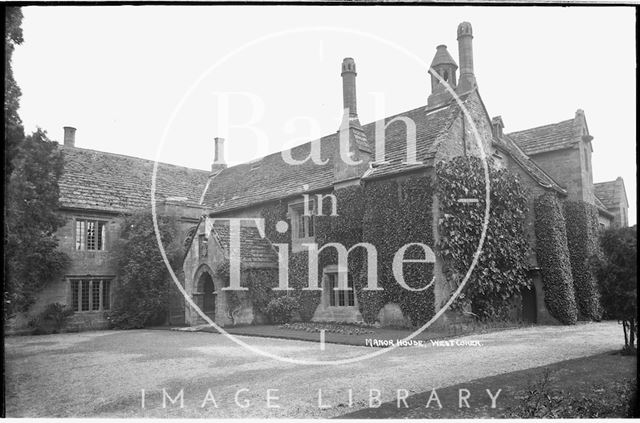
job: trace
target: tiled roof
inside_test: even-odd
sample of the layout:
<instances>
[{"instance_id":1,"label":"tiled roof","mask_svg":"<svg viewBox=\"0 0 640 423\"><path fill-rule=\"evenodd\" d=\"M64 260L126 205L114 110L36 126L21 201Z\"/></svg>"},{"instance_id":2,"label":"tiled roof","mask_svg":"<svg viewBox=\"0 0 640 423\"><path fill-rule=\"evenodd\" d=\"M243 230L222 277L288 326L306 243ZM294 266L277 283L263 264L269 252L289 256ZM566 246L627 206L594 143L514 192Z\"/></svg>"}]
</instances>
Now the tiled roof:
<instances>
[{"instance_id":1,"label":"tiled roof","mask_svg":"<svg viewBox=\"0 0 640 423\"><path fill-rule=\"evenodd\" d=\"M567 148L580 141L580 138L575 129L573 118L562 122L542 126L508 134L515 142L527 155L531 155Z\"/></svg>"},{"instance_id":2,"label":"tiled roof","mask_svg":"<svg viewBox=\"0 0 640 423\"><path fill-rule=\"evenodd\" d=\"M60 203L62 207L121 212L139 208L150 207L152 173L155 161L80 148L61 146L64 162L64 170L59 182L60 190ZM156 180L156 200L162 200L170 197L183 198L186 204L198 204L209 175L207 171L186 168L159 162Z\"/></svg>"},{"instance_id":3,"label":"tiled roof","mask_svg":"<svg viewBox=\"0 0 640 423\"><path fill-rule=\"evenodd\" d=\"M617 208L620 204L621 197L618 192L618 184L616 180L612 180L614 181L609 181L597 183L594 183L594 194L602 203L607 209Z\"/></svg>"},{"instance_id":4,"label":"tiled roof","mask_svg":"<svg viewBox=\"0 0 640 423\"><path fill-rule=\"evenodd\" d=\"M448 129L460 111L458 103L453 101L446 106L430 110L423 107L403 114L416 123L416 159L424 164L408 166L402 163L406 160L407 155L406 146L406 126L402 123L394 123L388 127L385 133L387 142L385 144L385 158L389 163L377 165L365 175L365 179L373 179L397 173L427 167L429 160L434 157L436 146L435 141L437 137ZM371 142L374 138L373 125L367 125L372 132L366 134ZM394 118L396 117L385 118L385 124Z\"/></svg>"},{"instance_id":5,"label":"tiled roof","mask_svg":"<svg viewBox=\"0 0 640 423\"><path fill-rule=\"evenodd\" d=\"M277 267L278 263L278 256L271 244L266 238L262 238L257 228L245 226L241 226L240 231L240 237L241 241L240 248L240 260L242 264L249 265L253 267ZM229 243L230 239L228 222L215 222L212 227L212 231L221 246L228 256L230 247Z\"/></svg>"},{"instance_id":6,"label":"tiled roof","mask_svg":"<svg viewBox=\"0 0 640 423\"><path fill-rule=\"evenodd\" d=\"M556 181L537 165L537 163L526 154L523 151L513 140L510 135L504 135L494 144L499 148L505 149L514 160L535 180L542 186L548 188L552 189L563 194L567 194L567 190L560 186Z\"/></svg>"},{"instance_id":7,"label":"tiled roof","mask_svg":"<svg viewBox=\"0 0 640 423\"><path fill-rule=\"evenodd\" d=\"M301 194L306 191L313 191L331 187L334 181L334 161L339 160L339 136L337 132L320 139L321 158L329 160L323 165L315 164L310 160L300 165L289 165L283 159L280 152L269 155L259 160L242 164L225 169L212 180L206 194L204 203L216 213L244 207L254 204ZM385 123L399 116L407 116L415 122L417 142L417 160L424 160L433 155L434 141L437 135L447 128L460 109L454 101L449 105L428 111L424 106L404 113L386 118ZM406 157L406 125L401 122L394 122L385 131L385 152L389 165L380 166L368 173L367 177L375 177L412 169L399 163ZM311 142L290 149L293 159L302 160L310 154ZM375 122L363 126L371 151L375 150Z\"/></svg>"}]
</instances>

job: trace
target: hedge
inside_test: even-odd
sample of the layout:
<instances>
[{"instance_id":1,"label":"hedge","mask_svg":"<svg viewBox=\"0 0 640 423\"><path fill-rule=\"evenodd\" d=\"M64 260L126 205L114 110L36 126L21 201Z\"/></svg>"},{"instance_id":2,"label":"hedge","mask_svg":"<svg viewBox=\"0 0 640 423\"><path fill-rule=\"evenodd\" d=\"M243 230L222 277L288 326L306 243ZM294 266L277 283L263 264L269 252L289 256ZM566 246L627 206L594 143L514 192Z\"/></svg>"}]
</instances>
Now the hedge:
<instances>
[{"instance_id":1,"label":"hedge","mask_svg":"<svg viewBox=\"0 0 640 423\"><path fill-rule=\"evenodd\" d=\"M582 201L568 201L563 204L567 238L567 243L569 250L578 315L581 320L600 320L602 316L602 311L595 272L591 264L591 260L601 256L599 244L599 231L598 212L596 206Z\"/></svg>"},{"instance_id":2,"label":"hedge","mask_svg":"<svg viewBox=\"0 0 640 423\"><path fill-rule=\"evenodd\" d=\"M453 305L453 309L460 309L470 305L473 311L482 318L507 319L512 310L512 299L520 297L521 289L529 286L527 253L528 247L525 226L525 220L528 209L528 194L516 175L505 169L497 169L489 159L490 197L489 220L485 238L478 261L463 291ZM486 190L486 181L483 164L479 157L455 157L454 159L436 164L437 192L440 205L438 250L444 262L443 270L452 288L457 288L471 265L479 244L484 225ZM474 199L478 202L461 202L460 199Z\"/></svg>"},{"instance_id":3,"label":"hedge","mask_svg":"<svg viewBox=\"0 0 640 423\"><path fill-rule=\"evenodd\" d=\"M555 194L547 193L537 197L534 204L535 216L535 226L537 259L541 270L543 284L545 303L550 314L565 324L575 324L577 320L577 311L569 251L567 243L566 229L561 206Z\"/></svg>"}]
</instances>

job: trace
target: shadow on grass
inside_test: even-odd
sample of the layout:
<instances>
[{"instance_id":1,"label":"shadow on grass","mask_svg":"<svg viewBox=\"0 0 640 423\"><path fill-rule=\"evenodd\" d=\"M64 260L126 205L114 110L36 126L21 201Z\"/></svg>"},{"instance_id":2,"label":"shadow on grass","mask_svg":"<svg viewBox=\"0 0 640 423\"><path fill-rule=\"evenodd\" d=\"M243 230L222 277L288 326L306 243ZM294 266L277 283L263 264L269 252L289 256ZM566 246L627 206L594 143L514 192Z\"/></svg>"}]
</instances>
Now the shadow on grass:
<instances>
[{"instance_id":1,"label":"shadow on grass","mask_svg":"<svg viewBox=\"0 0 640 423\"><path fill-rule=\"evenodd\" d=\"M602 417L628 417L635 413L631 406L635 401L633 396L637 394L637 357L608 353L569 360L545 366L478 379L454 386L438 388L435 391L442 408L433 399L433 390L406 398L407 407L401 402L395 401L382 404L379 408L369 408L346 414L338 418L395 418L470 418L581 417L585 418ZM468 406L459 398L465 395L469 393ZM494 409L487 389L493 397L497 397Z\"/></svg>"}]
</instances>

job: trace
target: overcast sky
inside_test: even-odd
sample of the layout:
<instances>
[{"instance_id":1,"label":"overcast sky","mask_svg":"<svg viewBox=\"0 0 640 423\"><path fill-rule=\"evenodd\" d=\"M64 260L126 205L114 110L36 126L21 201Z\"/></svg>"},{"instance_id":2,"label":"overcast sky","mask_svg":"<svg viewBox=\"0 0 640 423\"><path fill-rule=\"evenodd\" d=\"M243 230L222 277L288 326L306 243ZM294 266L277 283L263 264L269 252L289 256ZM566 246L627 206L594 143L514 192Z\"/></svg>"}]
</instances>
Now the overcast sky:
<instances>
[{"instance_id":1,"label":"overcast sky","mask_svg":"<svg viewBox=\"0 0 640 423\"><path fill-rule=\"evenodd\" d=\"M445 44L458 62L456 27L463 20L472 22L475 72L480 92L491 116L501 115L509 132L570 119L579 108L584 110L593 140L594 182L624 177L630 208L630 225L636 221L635 100L635 20L633 8L485 7L342 7L122 6L116 7L24 7L24 44L15 51L13 67L22 95L20 114L28 132L39 126L47 131L52 139L62 140L62 126L77 127L76 146L153 159L207 170L212 160L214 136L226 137L226 161L234 165L338 130L342 106L340 67L343 57L354 57L357 67L358 109L361 123L425 105L431 87L426 70L439 44ZM225 127L218 121L225 96L230 99L230 124L252 123L253 129Z\"/></svg>"}]
</instances>

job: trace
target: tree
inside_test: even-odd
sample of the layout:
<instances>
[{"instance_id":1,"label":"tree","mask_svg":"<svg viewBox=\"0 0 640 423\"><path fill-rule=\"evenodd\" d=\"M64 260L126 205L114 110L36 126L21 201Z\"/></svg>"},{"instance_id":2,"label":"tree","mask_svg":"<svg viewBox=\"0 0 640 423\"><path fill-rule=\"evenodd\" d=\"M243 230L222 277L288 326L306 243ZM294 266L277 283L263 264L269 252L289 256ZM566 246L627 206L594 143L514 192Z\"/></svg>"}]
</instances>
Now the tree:
<instances>
[{"instance_id":1,"label":"tree","mask_svg":"<svg viewBox=\"0 0 640 423\"><path fill-rule=\"evenodd\" d=\"M59 205L59 194L58 181L62 172L63 161L56 143L48 140L45 131L39 130L20 142L13 160L13 169L6 185L5 222L5 319L18 311L26 311L35 299L35 294L47 283L61 277L70 260L68 256L57 249L59 243L54 233L64 221L57 212Z\"/></svg>"},{"instance_id":2,"label":"tree","mask_svg":"<svg viewBox=\"0 0 640 423\"><path fill-rule=\"evenodd\" d=\"M5 187L4 232L5 264L4 315L5 321L18 311L25 311L33 302L37 291L47 283L60 277L69 262L68 256L57 250L58 242L54 234L58 227L64 223L57 213L59 192L58 183L63 167L63 159L56 143L49 140L45 132L40 129L26 138L18 111L21 92L13 76L11 62L13 50L23 41L21 25L23 12L18 8L6 8L5 57Z\"/></svg>"},{"instance_id":3,"label":"tree","mask_svg":"<svg viewBox=\"0 0 640 423\"><path fill-rule=\"evenodd\" d=\"M169 297L173 284L170 275L159 250L153 224L153 219L150 211L139 211L124 217L119 245L114 250L118 255L118 284L115 289L114 303L109 318L113 326L124 329L140 328L151 325L164 323L169 308ZM181 268L184 253L176 218L171 216L158 216L157 220L162 242L173 270Z\"/></svg>"},{"instance_id":4,"label":"tree","mask_svg":"<svg viewBox=\"0 0 640 423\"><path fill-rule=\"evenodd\" d=\"M625 351L631 352L635 351L635 339L637 332L637 226L629 228L614 228L605 230L601 236L601 242L604 258L595 262L602 302L604 309L605 318L615 319L622 323L625 340Z\"/></svg>"},{"instance_id":5,"label":"tree","mask_svg":"<svg viewBox=\"0 0 640 423\"><path fill-rule=\"evenodd\" d=\"M24 131L21 119L18 114L20 96L21 92L14 78L11 64L12 60L12 56L15 46L23 43L23 35L21 25L23 16L20 8L10 7L5 9L6 13L5 22L5 100L5 180L6 182L13 168L12 162L18 144L24 137Z\"/></svg>"}]
</instances>

